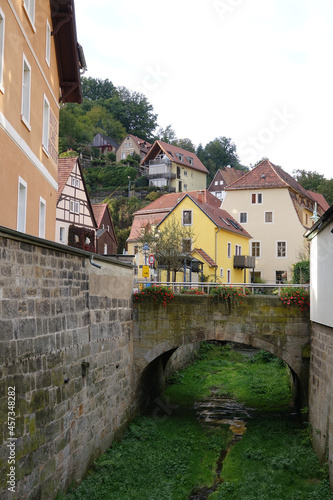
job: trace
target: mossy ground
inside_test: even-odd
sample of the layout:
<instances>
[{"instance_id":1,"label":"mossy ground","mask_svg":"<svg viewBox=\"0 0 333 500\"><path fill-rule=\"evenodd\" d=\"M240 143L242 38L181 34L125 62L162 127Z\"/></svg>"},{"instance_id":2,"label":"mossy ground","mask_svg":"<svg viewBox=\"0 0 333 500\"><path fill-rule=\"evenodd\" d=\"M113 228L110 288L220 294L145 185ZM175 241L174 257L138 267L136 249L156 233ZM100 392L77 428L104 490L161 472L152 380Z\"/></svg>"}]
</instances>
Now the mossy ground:
<instances>
[{"instance_id":1,"label":"mossy ground","mask_svg":"<svg viewBox=\"0 0 333 500\"><path fill-rule=\"evenodd\" d=\"M137 418L131 425L120 443L114 443L110 449L95 462L94 466L80 486L66 495L59 495L58 499L77 500L186 500L194 489L213 485L215 478L215 470L221 451L231 439L230 426L224 425L210 430L197 422L193 409L193 403L209 395L211 387L218 388L221 394L227 394L247 406L265 413L265 417L258 416L248 421L247 430L240 442L234 445L224 461L221 477L222 481L218 488L209 498L228 500L326 500L333 499L326 477L326 471L321 468L310 446L309 436L300 420L289 418L291 398L286 367L280 361L264 352L251 359L247 358L229 348L203 344L197 360L189 367L173 376L165 393L148 414ZM283 412L278 417L275 412Z\"/></svg>"}]
</instances>

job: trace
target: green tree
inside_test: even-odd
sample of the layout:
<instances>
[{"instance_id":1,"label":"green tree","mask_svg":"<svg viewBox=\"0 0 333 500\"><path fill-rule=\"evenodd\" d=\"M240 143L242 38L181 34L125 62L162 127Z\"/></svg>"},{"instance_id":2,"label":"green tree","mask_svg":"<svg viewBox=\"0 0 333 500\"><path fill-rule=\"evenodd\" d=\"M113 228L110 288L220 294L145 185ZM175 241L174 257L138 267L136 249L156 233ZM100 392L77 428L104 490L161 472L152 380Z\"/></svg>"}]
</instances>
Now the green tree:
<instances>
[{"instance_id":1,"label":"green tree","mask_svg":"<svg viewBox=\"0 0 333 500\"><path fill-rule=\"evenodd\" d=\"M173 141L172 140L172 144L187 151L195 153L196 149L194 145L191 140L187 138L182 138L184 139L177 139Z\"/></svg>"},{"instance_id":2,"label":"green tree","mask_svg":"<svg viewBox=\"0 0 333 500\"><path fill-rule=\"evenodd\" d=\"M88 100L96 101L100 99L109 99L115 94L116 90L115 86L108 79L104 80L96 78L88 77L81 77L81 82L82 92L83 98L90 99Z\"/></svg>"},{"instance_id":3,"label":"green tree","mask_svg":"<svg viewBox=\"0 0 333 500\"><path fill-rule=\"evenodd\" d=\"M317 192L323 195L325 198L328 204L331 205L333 204L333 179L329 180L325 179L318 185L317 190Z\"/></svg>"},{"instance_id":4,"label":"green tree","mask_svg":"<svg viewBox=\"0 0 333 500\"><path fill-rule=\"evenodd\" d=\"M172 124L168 124L164 130L161 126L159 129L158 128L156 139L160 140L169 144L173 143L173 141L177 141L176 133L175 132L171 125Z\"/></svg>"},{"instance_id":5,"label":"green tree","mask_svg":"<svg viewBox=\"0 0 333 500\"><path fill-rule=\"evenodd\" d=\"M221 169L229 165L237 169L244 169L244 167L240 164L235 145L230 138L223 137L219 137L210 142L202 149L201 145L198 147L200 158L206 167L210 172L210 178L213 178L218 169Z\"/></svg>"},{"instance_id":6,"label":"green tree","mask_svg":"<svg viewBox=\"0 0 333 500\"><path fill-rule=\"evenodd\" d=\"M173 282L176 278L176 272L180 270L183 264L184 260L183 239L193 239L193 231L191 227L181 225L179 221L174 217L170 217L161 227L153 231L149 224L146 226L144 235L140 238L138 246L141 249L146 242L148 244L158 263L166 268L167 274L167 281L170 282L171 273L173 273Z\"/></svg>"},{"instance_id":7,"label":"green tree","mask_svg":"<svg viewBox=\"0 0 333 500\"><path fill-rule=\"evenodd\" d=\"M315 172L297 169L293 171L293 175L294 177L304 189L309 190L316 192L318 191L318 186L325 180L324 175Z\"/></svg>"}]
</instances>

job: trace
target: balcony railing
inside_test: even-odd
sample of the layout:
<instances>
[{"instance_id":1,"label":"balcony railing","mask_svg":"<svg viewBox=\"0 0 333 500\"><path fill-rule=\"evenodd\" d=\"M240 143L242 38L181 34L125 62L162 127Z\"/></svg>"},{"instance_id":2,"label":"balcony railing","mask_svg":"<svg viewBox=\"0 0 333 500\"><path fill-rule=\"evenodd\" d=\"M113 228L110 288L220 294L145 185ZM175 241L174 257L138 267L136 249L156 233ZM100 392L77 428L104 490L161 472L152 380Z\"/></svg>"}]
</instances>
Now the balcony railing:
<instances>
[{"instance_id":1,"label":"balcony railing","mask_svg":"<svg viewBox=\"0 0 333 500\"><path fill-rule=\"evenodd\" d=\"M176 174L172 173L171 166L165 165L154 165L156 166L151 166L149 167L148 178L150 179L163 178L167 179L176 178Z\"/></svg>"},{"instance_id":2,"label":"balcony railing","mask_svg":"<svg viewBox=\"0 0 333 500\"><path fill-rule=\"evenodd\" d=\"M158 159L150 160L149 161L149 166L160 165L171 165L171 161L167 158L156 158Z\"/></svg>"}]
</instances>

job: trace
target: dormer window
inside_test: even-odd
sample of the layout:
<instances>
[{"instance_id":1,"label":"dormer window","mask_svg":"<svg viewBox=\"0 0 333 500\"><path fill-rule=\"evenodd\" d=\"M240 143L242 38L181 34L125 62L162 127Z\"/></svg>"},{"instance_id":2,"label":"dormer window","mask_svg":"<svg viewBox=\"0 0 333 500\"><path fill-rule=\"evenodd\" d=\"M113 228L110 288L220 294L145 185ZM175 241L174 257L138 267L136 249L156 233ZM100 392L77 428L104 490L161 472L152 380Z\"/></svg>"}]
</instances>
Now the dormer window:
<instances>
[{"instance_id":1,"label":"dormer window","mask_svg":"<svg viewBox=\"0 0 333 500\"><path fill-rule=\"evenodd\" d=\"M189 163L192 165L193 165L193 158L191 157L186 157L186 159L188 162Z\"/></svg>"},{"instance_id":2,"label":"dormer window","mask_svg":"<svg viewBox=\"0 0 333 500\"><path fill-rule=\"evenodd\" d=\"M183 155L179 153L176 153L176 155L180 161L183 161Z\"/></svg>"}]
</instances>

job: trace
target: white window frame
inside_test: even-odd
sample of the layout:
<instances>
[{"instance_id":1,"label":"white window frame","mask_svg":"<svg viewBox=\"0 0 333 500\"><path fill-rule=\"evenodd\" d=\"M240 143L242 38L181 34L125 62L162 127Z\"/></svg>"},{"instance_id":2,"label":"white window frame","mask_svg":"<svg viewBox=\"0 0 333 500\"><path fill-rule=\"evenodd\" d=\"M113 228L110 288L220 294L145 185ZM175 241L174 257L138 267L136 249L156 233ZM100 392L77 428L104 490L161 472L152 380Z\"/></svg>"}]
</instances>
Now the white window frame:
<instances>
[{"instance_id":1,"label":"white window frame","mask_svg":"<svg viewBox=\"0 0 333 500\"><path fill-rule=\"evenodd\" d=\"M248 212L240 212L239 216L239 220L240 224L247 224L248 222ZM244 221L241 220L242 215L244 215L246 220Z\"/></svg>"},{"instance_id":2,"label":"white window frame","mask_svg":"<svg viewBox=\"0 0 333 500\"><path fill-rule=\"evenodd\" d=\"M29 20L31 24L34 31L36 31L35 26L35 0L23 0L23 6Z\"/></svg>"},{"instance_id":3,"label":"white window frame","mask_svg":"<svg viewBox=\"0 0 333 500\"><path fill-rule=\"evenodd\" d=\"M231 242L228 242L227 245L227 257L230 258L231 258L231 249L232 247Z\"/></svg>"},{"instance_id":4,"label":"white window frame","mask_svg":"<svg viewBox=\"0 0 333 500\"><path fill-rule=\"evenodd\" d=\"M261 193L251 193L251 203L252 205L257 204L262 204L263 202L263 194ZM253 201L253 194L255 197L255 201ZM261 199L261 201L258 201L260 195Z\"/></svg>"},{"instance_id":5,"label":"white window frame","mask_svg":"<svg viewBox=\"0 0 333 500\"><path fill-rule=\"evenodd\" d=\"M27 59L23 53L22 76L22 91L21 114L21 118L26 127L31 131L30 120L31 96L31 67Z\"/></svg>"},{"instance_id":6,"label":"white window frame","mask_svg":"<svg viewBox=\"0 0 333 500\"><path fill-rule=\"evenodd\" d=\"M51 47L51 28L48 19L46 21L46 37L45 56L45 60L48 67L50 67L50 63Z\"/></svg>"},{"instance_id":7,"label":"white window frame","mask_svg":"<svg viewBox=\"0 0 333 500\"><path fill-rule=\"evenodd\" d=\"M235 256L242 255L242 249L241 245L235 244L235 255L237 255Z\"/></svg>"},{"instance_id":8,"label":"white window frame","mask_svg":"<svg viewBox=\"0 0 333 500\"><path fill-rule=\"evenodd\" d=\"M251 244L251 256L254 256L256 258L261 258L261 241L252 241ZM259 246L259 255L254 255L253 252L253 244L258 244Z\"/></svg>"},{"instance_id":9,"label":"white window frame","mask_svg":"<svg viewBox=\"0 0 333 500\"><path fill-rule=\"evenodd\" d=\"M61 243L65 243L66 231L65 227L63 226L61 226L59 230L59 240Z\"/></svg>"},{"instance_id":10,"label":"white window frame","mask_svg":"<svg viewBox=\"0 0 333 500\"><path fill-rule=\"evenodd\" d=\"M18 195L17 218L17 230L24 233L26 232L26 227L27 205L27 183L19 176L18 185Z\"/></svg>"},{"instance_id":11,"label":"white window frame","mask_svg":"<svg viewBox=\"0 0 333 500\"><path fill-rule=\"evenodd\" d=\"M76 214L80 214L80 202L76 200L70 200L70 212Z\"/></svg>"},{"instance_id":12,"label":"white window frame","mask_svg":"<svg viewBox=\"0 0 333 500\"><path fill-rule=\"evenodd\" d=\"M265 211L264 214L264 223L267 224L272 224L273 222L273 211ZM272 214L271 215L272 220L271 221L267 221L266 219L266 215L268 214Z\"/></svg>"},{"instance_id":13,"label":"white window frame","mask_svg":"<svg viewBox=\"0 0 333 500\"><path fill-rule=\"evenodd\" d=\"M279 259L283 259L287 258L287 241L283 240L282 240L276 242L276 257ZM284 251L285 255L279 255L279 244L284 244Z\"/></svg>"},{"instance_id":14,"label":"white window frame","mask_svg":"<svg viewBox=\"0 0 333 500\"><path fill-rule=\"evenodd\" d=\"M108 247L107 243L104 243L104 247L103 251L104 255L107 255L108 253Z\"/></svg>"},{"instance_id":15,"label":"white window frame","mask_svg":"<svg viewBox=\"0 0 333 500\"><path fill-rule=\"evenodd\" d=\"M3 94L4 92L3 72L4 62L4 53L5 33L5 16L1 8L0 9L0 90Z\"/></svg>"},{"instance_id":16,"label":"white window frame","mask_svg":"<svg viewBox=\"0 0 333 500\"><path fill-rule=\"evenodd\" d=\"M230 284L231 284L231 269L228 269L227 272L227 283Z\"/></svg>"},{"instance_id":17,"label":"white window frame","mask_svg":"<svg viewBox=\"0 0 333 500\"><path fill-rule=\"evenodd\" d=\"M45 238L46 220L46 201L41 197L40 196L39 211L39 237L41 238Z\"/></svg>"},{"instance_id":18,"label":"white window frame","mask_svg":"<svg viewBox=\"0 0 333 500\"><path fill-rule=\"evenodd\" d=\"M223 278L224 276L224 272L223 268L220 268L220 277Z\"/></svg>"},{"instance_id":19,"label":"white window frame","mask_svg":"<svg viewBox=\"0 0 333 500\"><path fill-rule=\"evenodd\" d=\"M50 104L47 98L44 93L43 106L43 119L42 140L42 144L43 150L49 157L49 134L50 112Z\"/></svg>"},{"instance_id":20,"label":"white window frame","mask_svg":"<svg viewBox=\"0 0 333 500\"><path fill-rule=\"evenodd\" d=\"M193 224L193 212L190 208L190 210L182 210L182 226L192 226ZM185 211L186 213L190 213L191 220L190 223L184 223L184 215Z\"/></svg>"}]
</instances>

